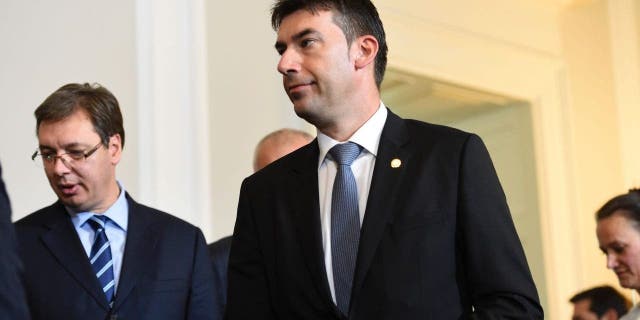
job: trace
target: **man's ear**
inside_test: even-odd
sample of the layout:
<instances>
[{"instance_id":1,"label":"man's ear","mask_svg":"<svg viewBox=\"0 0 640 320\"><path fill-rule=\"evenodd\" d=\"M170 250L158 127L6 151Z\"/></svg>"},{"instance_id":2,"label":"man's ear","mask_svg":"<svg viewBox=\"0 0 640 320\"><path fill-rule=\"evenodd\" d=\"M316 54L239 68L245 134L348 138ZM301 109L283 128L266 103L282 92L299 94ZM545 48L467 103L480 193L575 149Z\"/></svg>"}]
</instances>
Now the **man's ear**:
<instances>
[{"instance_id":1,"label":"man's ear","mask_svg":"<svg viewBox=\"0 0 640 320\"><path fill-rule=\"evenodd\" d=\"M111 163L114 165L118 164L120 160L121 156L122 146L121 136L118 134L114 134L109 138L108 147L107 149L109 153L109 157L111 158Z\"/></svg>"},{"instance_id":2,"label":"man's ear","mask_svg":"<svg viewBox=\"0 0 640 320\"><path fill-rule=\"evenodd\" d=\"M371 35L365 35L357 38L354 42L354 64L356 69L361 69L369 65L374 61L379 49L379 44L375 37Z\"/></svg>"}]
</instances>

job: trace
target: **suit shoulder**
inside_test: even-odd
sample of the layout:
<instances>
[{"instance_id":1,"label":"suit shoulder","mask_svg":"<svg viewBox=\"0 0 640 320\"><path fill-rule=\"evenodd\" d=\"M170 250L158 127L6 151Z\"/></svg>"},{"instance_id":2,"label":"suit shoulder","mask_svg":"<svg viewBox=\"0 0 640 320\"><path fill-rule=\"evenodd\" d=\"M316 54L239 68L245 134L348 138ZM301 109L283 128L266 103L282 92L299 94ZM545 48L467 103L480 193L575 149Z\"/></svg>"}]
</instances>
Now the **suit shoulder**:
<instances>
[{"instance_id":1,"label":"suit shoulder","mask_svg":"<svg viewBox=\"0 0 640 320\"><path fill-rule=\"evenodd\" d=\"M262 169L249 176L246 180L250 181L263 179L272 182L284 176L282 174L291 170L299 170L301 165L307 165L311 159L312 160L317 161L318 153L318 146L315 138L313 141L306 145L274 161Z\"/></svg>"},{"instance_id":2,"label":"suit shoulder","mask_svg":"<svg viewBox=\"0 0 640 320\"><path fill-rule=\"evenodd\" d=\"M16 221L15 224L16 228L23 228L31 226L40 226L40 225L53 223L58 220L60 216L66 214L64 207L58 202L51 205L40 209Z\"/></svg>"},{"instance_id":3,"label":"suit shoulder","mask_svg":"<svg viewBox=\"0 0 640 320\"><path fill-rule=\"evenodd\" d=\"M144 218L155 224L165 225L168 226L185 229L192 229L194 230L199 228L184 220L166 212L135 202L133 202L129 210L130 214L137 214L144 215Z\"/></svg>"},{"instance_id":4,"label":"suit shoulder","mask_svg":"<svg viewBox=\"0 0 640 320\"><path fill-rule=\"evenodd\" d=\"M433 124L411 119L403 119L403 125L411 143L416 149L425 151L432 150L440 150L445 152L445 154L458 154L467 148L468 142L476 140L481 143L480 137L473 133L466 132L461 130L443 125Z\"/></svg>"},{"instance_id":5,"label":"suit shoulder","mask_svg":"<svg viewBox=\"0 0 640 320\"><path fill-rule=\"evenodd\" d=\"M222 238L210 244L208 244L208 250L211 256L213 257L221 255L228 255L231 246L232 236L228 236L223 238Z\"/></svg>"},{"instance_id":6,"label":"suit shoulder","mask_svg":"<svg viewBox=\"0 0 640 320\"><path fill-rule=\"evenodd\" d=\"M405 119L405 122L410 132L414 135L426 135L436 139L457 140L466 141L470 136L474 136L476 134L471 133L455 128L443 125L435 124L430 123L412 119Z\"/></svg>"}]
</instances>

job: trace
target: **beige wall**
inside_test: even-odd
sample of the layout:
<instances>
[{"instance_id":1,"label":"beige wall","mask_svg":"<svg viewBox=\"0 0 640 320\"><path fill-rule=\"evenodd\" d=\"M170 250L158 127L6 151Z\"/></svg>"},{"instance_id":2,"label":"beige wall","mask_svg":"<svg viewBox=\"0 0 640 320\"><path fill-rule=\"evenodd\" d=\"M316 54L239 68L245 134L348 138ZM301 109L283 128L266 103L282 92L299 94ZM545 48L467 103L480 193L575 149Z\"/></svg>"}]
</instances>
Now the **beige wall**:
<instances>
[{"instance_id":1,"label":"beige wall","mask_svg":"<svg viewBox=\"0 0 640 320\"><path fill-rule=\"evenodd\" d=\"M579 285L585 287L604 283L617 284L614 274L605 268L605 258L599 250L595 230L594 212L607 200L613 196L626 191L624 183L619 132L618 115L614 93L613 66L607 1L598 1L570 7L563 11L560 17L563 40L563 57L566 62L569 81L568 93L571 98L567 124L570 128L571 138L570 150L575 200L575 225L578 231L575 247L581 267L576 271Z\"/></svg>"}]
</instances>

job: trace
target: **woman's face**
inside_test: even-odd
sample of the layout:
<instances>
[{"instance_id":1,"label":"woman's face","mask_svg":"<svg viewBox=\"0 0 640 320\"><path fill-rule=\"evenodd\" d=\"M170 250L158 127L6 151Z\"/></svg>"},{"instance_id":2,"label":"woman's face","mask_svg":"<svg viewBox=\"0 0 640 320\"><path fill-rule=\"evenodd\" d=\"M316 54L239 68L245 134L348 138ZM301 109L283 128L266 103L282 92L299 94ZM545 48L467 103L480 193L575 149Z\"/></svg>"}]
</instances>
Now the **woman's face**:
<instances>
[{"instance_id":1,"label":"woman's face","mask_svg":"<svg viewBox=\"0 0 640 320\"><path fill-rule=\"evenodd\" d=\"M620 212L616 211L612 215L597 222L597 227L596 232L600 248L606 256L607 260L607 268L611 269L617 275L619 282L622 287L638 290L640 290L640 232L634 227L634 223L628 219Z\"/></svg>"}]
</instances>

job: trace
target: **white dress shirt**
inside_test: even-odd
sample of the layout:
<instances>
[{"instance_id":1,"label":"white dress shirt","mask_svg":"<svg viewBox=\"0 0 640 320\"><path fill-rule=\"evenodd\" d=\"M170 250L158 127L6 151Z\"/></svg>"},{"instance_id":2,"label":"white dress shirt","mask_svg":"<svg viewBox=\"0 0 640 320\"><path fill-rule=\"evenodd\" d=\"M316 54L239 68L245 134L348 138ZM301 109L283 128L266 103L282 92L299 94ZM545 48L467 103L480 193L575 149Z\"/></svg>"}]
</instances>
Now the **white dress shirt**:
<instances>
[{"instance_id":1,"label":"white dress shirt","mask_svg":"<svg viewBox=\"0 0 640 320\"><path fill-rule=\"evenodd\" d=\"M105 231L109 242L112 255L114 278L115 281L114 292L117 292L122 265L123 256L125 247L128 222L128 203L125 196L125 190L119 181L120 193L115 203L102 214L110 219L105 226ZM72 222L89 259L91 250L95 237L95 233L93 229L87 222L95 213L91 212L74 212L67 207L67 211L71 217Z\"/></svg>"},{"instance_id":2,"label":"white dress shirt","mask_svg":"<svg viewBox=\"0 0 640 320\"><path fill-rule=\"evenodd\" d=\"M358 193L358 206L361 226L363 221L377 152L381 135L387 116L387 109L381 101L380 106L374 115L357 130L348 140L358 144L363 148L360 154L352 164L351 168L356 181ZM336 302L333 276L331 246L331 212L332 190L337 168L336 164L328 153L331 148L337 144L341 143L318 131L319 159L318 173L320 214L326 272L333 301Z\"/></svg>"}]
</instances>

